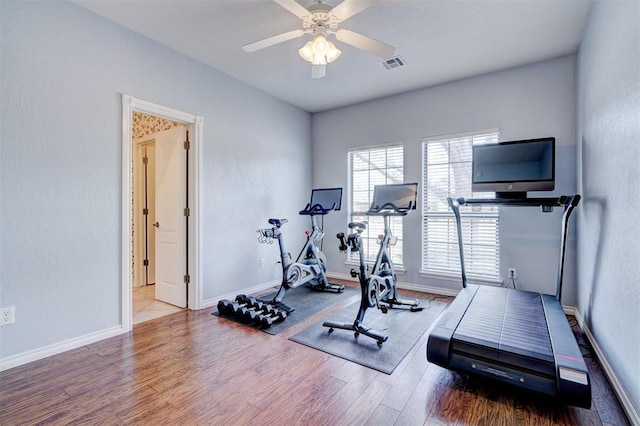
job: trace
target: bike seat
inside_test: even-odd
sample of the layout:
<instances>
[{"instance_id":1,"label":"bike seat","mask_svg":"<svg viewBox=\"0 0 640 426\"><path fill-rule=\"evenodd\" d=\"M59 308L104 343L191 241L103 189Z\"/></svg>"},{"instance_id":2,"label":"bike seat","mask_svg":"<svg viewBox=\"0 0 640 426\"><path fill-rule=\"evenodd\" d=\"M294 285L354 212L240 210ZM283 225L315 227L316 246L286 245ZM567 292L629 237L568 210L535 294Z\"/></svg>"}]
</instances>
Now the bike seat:
<instances>
[{"instance_id":1,"label":"bike seat","mask_svg":"<svg viewBox=\"0 0 640 426\"><path fill-rule=\"evenodd\" d=\"M352 222L348 224L348 228L351 229L358 227L356 228L366 229L366 226L367 222Z\"/></svg>"},{"instance_id":2,"label":"bike seat","mask_svg":"<svg viewBox=\"0 0 640 426\"><path fill-rule=\"evenodd\" d=\"M280 219L274 218L272 218L268 220L268 223L279 228L280 227L285 223L289 222L288 221L286 218Z\"/></svg>"}]
</instances>

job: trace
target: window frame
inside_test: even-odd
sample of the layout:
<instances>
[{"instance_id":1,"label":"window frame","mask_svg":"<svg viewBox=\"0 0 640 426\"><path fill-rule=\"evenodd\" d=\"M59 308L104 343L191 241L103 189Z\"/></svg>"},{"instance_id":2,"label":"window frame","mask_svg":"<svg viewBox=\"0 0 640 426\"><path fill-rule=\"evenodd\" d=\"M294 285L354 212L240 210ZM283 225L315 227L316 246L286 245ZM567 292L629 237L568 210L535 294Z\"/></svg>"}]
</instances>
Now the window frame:
<instances>
[{"instance_id":1,"label":"window frame","mask_svg":"<svg viewBox=\"0 0 640 426\"><path fill-rule=\"evenodd\" d=\"M347 223L366 220L368 224L367 228L362 234L362 239L366 262L371 264L375 261L378 251L378 241L377 232L382 233L383 219L378 216L366 216L365 211L354 211L354 192L363 192L362 190L354 191L354 171L368 171L369 175L367 183L367 206L370 205L374 186L378 184L404 183L404 151L404 142L395 142L390 144L348 148L347 153L347 173L348 177L347 194ZM397 243L388 249L396 271L400 273L405 272L404 255L404 242L402 217L390 217L390 226L393 236L397 238ZM366 152L370 155L372 151L380 151L385 149L385 164L383 168L369 167L365 169L353 169L353 155L359 152ZM401 164L389 165L389 150L400 149ZM359 265L358 254L347 252L346 263L349 267ZM371 172L377 170L385 170L384 182L372 182ZM386 172L390 169L396 169L401 175L394 178Z\"/></svg>"},{"instance_id":2,"label":"window frame","mask_svg":"<svg viewBox=\"0 0 640 426\"><path fill-rule=\"evenodd\" d=\"M462 183L463 190L453 189L451 178L454 163L468 168L462 174L471 175L471 151L467 161L451 162L451 142L464 144L464 139L470 139L471 144L468 149L476 143L491 143L500 141L500 132L498 128L461 133L426 137L422 139L422 246L420 276L459 281L461 276L457 230L453 213L447 203L446 208L431 212L429 191L433 190L428 181L428 164L427 150L430 143L447 143L447 161L438 165L447 167L446 196L452 196L470 198L492 198L495 193L472 193L470 177ZM500 277L500 208L495 205L486 205L482 206L461 206L462 225L464 234L465 269L469 281L481 283L500 284L502 281ZM470 242L469 234L485 236L484 229L495 233L495 238L490 234L492 242L489 248L492 254L486 263L480 260L483 256L474 256L474 252L481 252L487 245L482 243L475 244ZM442 241L429 240L429 218L440 220L446 236ZM436 256L446 259L444 268L429 266L434 256L428 252L430 247L440 244L444 247ZM494 227L485 228L484 222L494 222ZM485 274L483 270L489 270L489 274ZM481 268L482 272L477 271Z\"/></svg>"}]
</instances>

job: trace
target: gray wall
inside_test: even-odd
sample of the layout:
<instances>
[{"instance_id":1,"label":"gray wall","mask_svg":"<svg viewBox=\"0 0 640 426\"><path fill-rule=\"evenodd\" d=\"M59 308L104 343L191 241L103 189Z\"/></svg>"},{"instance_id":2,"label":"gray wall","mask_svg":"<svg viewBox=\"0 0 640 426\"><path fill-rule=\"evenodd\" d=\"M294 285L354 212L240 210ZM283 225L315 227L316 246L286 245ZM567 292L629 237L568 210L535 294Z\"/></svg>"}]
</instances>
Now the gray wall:
<instances>
[{"instance_id":1,"label":"gray wall","mask_svg":"<svg viewBox=\"0 0 640 426\"><path fill-rule=\"evenodd\" d=\"M117 326L120 322L121 248L121 224L121 93L200 116L204 119L202 209L203 286L206 299L277 279L281 275L275 263L276 248L257 244L255 229L265 226L268 217L285 216L298 211L308 200L311 183L310 115L84 10L67 2L0 2L2 47L1 68L1 225L0 306L15 306L16 324L0 328L0 359ZM303 242L306 223L293 216L287 229L296 245ZM259 257L269 260L267 268L259 269Z\"/></svg>"},{"instance_id":2,"label":"gray wall","mask_svg":"<svg viewBox=\"0 0 640 426\"><path fill-rule=\"evenodd\" d=\"M575 55L554 60L521 67L331 111L315 114L312 119L313 161L313 183L315 187L347 185L347 149L356 147L397 142L404 142L405 162L405 182L422 182L421 144L424 137L496 128L500 129L503 141L555 135L557 142L557 181L555 194L567 194L576 192L575 144ZM560 211L544 215L535 208L504 208L501 213L501 275L505 278L507 267L518 267L518 287L555 294L560 232ZM398 279L402 282L452 290L460 288L460 279L444 280L420 276L418 272L421 267L421 209L405 217L404 246L406 274ZM327 216L325 230L331 238L324 242L331 272L346 274L349 268L345 267L345 255L339 253L333 237L336 232L346 229L346 209ZM570 227L563 299L565 305L575 305L575 227Z\"/></svg>"},{"instance_id":3,"label":"gray wall","mask_svg":"<svg viewBox=\"0 0 640 426\"><path fill-rule=\"evenodd\" d=\"M579 184L584 200L578 224L578 308L634 406L636 413L640 413L640 376L638 368L640 356L640 248L640 128L640 1L621 1L596 2L578 55L578 133L580 160L578 164Z\"/></svg>"}]
</instances>

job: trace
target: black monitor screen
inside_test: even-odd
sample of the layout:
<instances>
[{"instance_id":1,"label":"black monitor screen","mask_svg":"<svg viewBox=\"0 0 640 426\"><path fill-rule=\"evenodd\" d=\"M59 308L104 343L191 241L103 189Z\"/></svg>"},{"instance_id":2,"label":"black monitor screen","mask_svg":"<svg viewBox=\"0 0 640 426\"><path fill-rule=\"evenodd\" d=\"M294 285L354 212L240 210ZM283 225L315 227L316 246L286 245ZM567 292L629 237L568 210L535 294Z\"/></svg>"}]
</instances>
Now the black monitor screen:
<instances>
[{"instance_id":1,"label":"black monitor screen","mask_svg":"<svg viewBox=\"0 0 640 426\"><path fill-rule=\"evenodd\" d=\"M341 204L342 194L343 188L331 188L329 189L313 189L311 196L310 207L312 208L317 205L320 205L322 209L326 209L341 210Z\"/></svg>"},{"instance_id":2,"label":"black monitor screen","mask_svg":"<svg viewBox=\"0 0 640 426\"><path fill-rule=\"evenodd\" d=\"M374 193L371 205L370 210L380 210L386 204L390 203L401 209L408 209L406 208L416 209L417 188L418 184L416 183L407 183L403 184L377 185L374 188Z\"/></svg>"},{"instance_id":3,"label":"black monitor screen","mask_svg":"<svg viewBox=\"0 0 640 426\"><path fill-rule=\"evenodd\" d=\"M472 191L477 192L495 192L500 193L536 191L549 191L554 189L555 177L555 137L539 139L526 140L483 145L474 145L473 150L472 173Z\"/></svg>"}]
</instances>

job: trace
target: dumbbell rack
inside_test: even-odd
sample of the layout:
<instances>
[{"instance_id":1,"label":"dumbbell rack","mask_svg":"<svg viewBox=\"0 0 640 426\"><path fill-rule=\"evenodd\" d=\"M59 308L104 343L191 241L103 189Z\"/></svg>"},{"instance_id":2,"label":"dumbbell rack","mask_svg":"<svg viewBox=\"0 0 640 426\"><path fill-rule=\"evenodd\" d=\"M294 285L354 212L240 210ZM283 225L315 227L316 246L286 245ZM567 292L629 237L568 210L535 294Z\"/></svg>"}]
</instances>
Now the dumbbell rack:
<instances>
[{"instance_id":1,"label":"dumbbell rack","mask_svg":"<svg viewBox=\"0 0 640 426\"><path fill-rule=\"evenodd\" d=\"M272 324L281 322L285 320L287 316L287 312L270 303L264 302L252 297L241 295L236 296L235 301L231 301L226 299L220 300L217 305L219 314L226 317L233 318L247 324L255 325L261 328L269 328Z\"/></svg>"}]
</instances>

